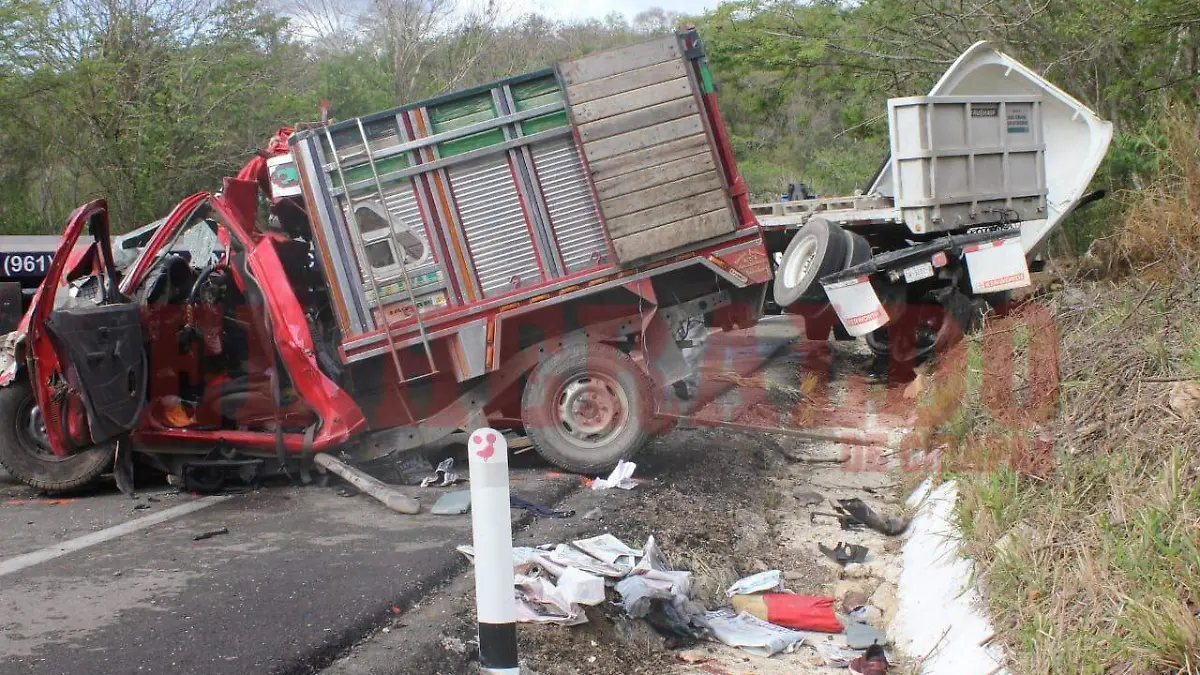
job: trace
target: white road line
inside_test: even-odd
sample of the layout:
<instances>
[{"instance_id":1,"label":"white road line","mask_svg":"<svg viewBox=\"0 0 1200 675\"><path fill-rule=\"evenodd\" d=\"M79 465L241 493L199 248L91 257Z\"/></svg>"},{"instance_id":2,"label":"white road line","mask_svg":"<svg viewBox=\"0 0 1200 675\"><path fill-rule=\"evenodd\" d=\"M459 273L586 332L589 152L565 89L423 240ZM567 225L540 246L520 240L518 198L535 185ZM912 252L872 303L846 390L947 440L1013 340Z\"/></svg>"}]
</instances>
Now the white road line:
<instances>
[{"instance_id":1,"label":"white road line","mask_svg":"<svg viewBox=\"0 0 1200 675\"><path fill-rule=\"evenodd\" d=\"M186 515L227 500L230 496L218 496L205 497L149 515L29 553L20 555L0 561L0 578L7 575L70 553L80 550Z\"/></svg>"}]
</instances>

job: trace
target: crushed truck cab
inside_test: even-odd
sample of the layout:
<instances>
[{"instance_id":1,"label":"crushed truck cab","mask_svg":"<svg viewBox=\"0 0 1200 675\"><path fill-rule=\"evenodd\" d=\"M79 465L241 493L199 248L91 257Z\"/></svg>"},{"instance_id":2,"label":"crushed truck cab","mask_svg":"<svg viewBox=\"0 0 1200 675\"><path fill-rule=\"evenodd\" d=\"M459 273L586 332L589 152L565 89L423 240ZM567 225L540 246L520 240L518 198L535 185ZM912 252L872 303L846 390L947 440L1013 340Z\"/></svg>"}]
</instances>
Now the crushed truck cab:
<instances>
[{"instance_id":1,"label":"crushed truck cab","mask_svg":"<svg viewBox=\"0 0 1200 675\"><path fill-rule=\"evenodd\" d=\"M352 120L281 129L270 144L218 193L193 195L179 204L125 272L113 266L104 202L92 202L75 213L48 275L19 329L5 342L10 372L0 402L0 460L16 477L46 490L63 490L84 483L112 465L121 478L133 453L170 474L195 477L221 471L304 471L315 453L340 447L363 460L421 446L481 424L524 431L541 454L566 470L598 472L636 451L650 434L661 391L690 373L680 351L681 328L695 316L722 328L748 327L758 319L772 274L762 235L734 161L699 37L687 32L562 63L554 67ZM89 265L67 272L64 255L86 229L98 248Z\"/></svg>"}]
</instances>

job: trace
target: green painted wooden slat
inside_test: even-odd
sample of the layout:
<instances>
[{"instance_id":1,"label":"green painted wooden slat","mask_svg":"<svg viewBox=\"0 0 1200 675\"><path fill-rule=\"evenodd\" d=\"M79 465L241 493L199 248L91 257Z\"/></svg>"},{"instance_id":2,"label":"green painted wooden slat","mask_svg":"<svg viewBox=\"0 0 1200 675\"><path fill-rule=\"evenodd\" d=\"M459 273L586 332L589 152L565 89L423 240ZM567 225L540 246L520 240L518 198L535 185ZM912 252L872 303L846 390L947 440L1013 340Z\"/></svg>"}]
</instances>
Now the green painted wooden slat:
<instances>
[{"instance_id":1,"label":"green painted wooden slat","mask_svg":"<svg viewBox=\"0 0 1200 675\"><path fill-rule=\"evenodd\" d=\"M504 142L506 140L503 130L499 128L480 132L442 143L438 145L439 157L445 158Z\"/></svg>"},{"instance_id":2,"label":"green painted wooden slat","mask_svg":"<svg viewBox=\"0 0 1200 675\"><path fill-rule=\"evenodd\" d=\"M530 135L551 129L567 126L568 122L567 113L564 111L557 112L532 118L522 123L522 131L524 135Z\"/></svg>"},{"instance_id":3,"label":"green painted wooden slat","mask_svg":"<svg viewBox=\"0 0 1200 675\"><path fill-rule=\"evenodd\" d=\"M484 120L495 118L497 115L490 92L461 99L445 102L429 108L428 111L433 132L438 133L455 129Z\"/></svg>"},{"instance_id":4,"label":"green painted wooden slat","mask_svg":"<svg viewBox=\"0 0 1200 675\"><path fill-rule=\"evenodd\" d=\"M510 87L517 111L522 111L534 108L539 106L564 100L562 91L556 79L553 76L516 84Z\"/></svg>"},{"instance_id":5,"label":"green painted wooden slat","mask_svg":"<svg viewBox=\"0 0 1200 675\"><path fill-rule=\"evenodd\" d=\"M376 169L380 176L407 168L411 165L406 154L401 154L376 161ZM368 162L360 165L344 169L344 173L347 181L353 183L371 178L371 168ZM330 172L331 185L335 187L342 187L341 175L335 170Z\"/></svg>"}]
</instances>

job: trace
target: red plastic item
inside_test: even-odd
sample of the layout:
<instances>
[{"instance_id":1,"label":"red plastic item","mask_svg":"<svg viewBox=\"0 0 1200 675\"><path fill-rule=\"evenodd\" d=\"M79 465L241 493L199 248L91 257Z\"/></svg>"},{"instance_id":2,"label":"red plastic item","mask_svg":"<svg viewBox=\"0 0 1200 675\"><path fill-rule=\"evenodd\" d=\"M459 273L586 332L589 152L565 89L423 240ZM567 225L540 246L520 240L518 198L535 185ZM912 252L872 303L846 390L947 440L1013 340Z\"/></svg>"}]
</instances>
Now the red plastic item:
<instances>
[{"instance_id":1,"label":"red plastic item","mask_svg":"<svg viewBox=\"0 0 1200 675\"><path fill-rule=\"evenodd\" d=\"M772 624L795 629L833 633L839 633L844 630L833 609L835 598L782 593L766 593L762 594L735 596L731 601L737 611L745 611Z\"/></svg>"}]
</instances>

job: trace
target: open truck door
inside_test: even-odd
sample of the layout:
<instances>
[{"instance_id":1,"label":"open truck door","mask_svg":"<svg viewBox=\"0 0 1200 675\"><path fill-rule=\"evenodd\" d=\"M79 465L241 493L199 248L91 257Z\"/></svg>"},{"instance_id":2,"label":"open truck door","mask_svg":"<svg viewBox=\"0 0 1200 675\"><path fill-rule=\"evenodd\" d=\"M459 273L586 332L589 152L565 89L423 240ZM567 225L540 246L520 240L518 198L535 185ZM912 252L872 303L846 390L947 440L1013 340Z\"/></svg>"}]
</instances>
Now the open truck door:
<instances>
[{"instance_id":1,"label":"open truck door","mask_svg":"<svg viewBox=\"0 0 1200 675\"><path fill-rule=\"evenodd\" d=\"M147 367L139 308L120 293L111 244L106 201L96 199L73 212L53 260L17 335L23 340L28 379L18 379L0 391L0 461L15 477L43 489L57 491L85 484L107 468L112 460L112 441L136 427L146 401ZM85 230L93 240L94 261L90 272L64 282L71 253Z\"/></svg>"}]
</instances>

